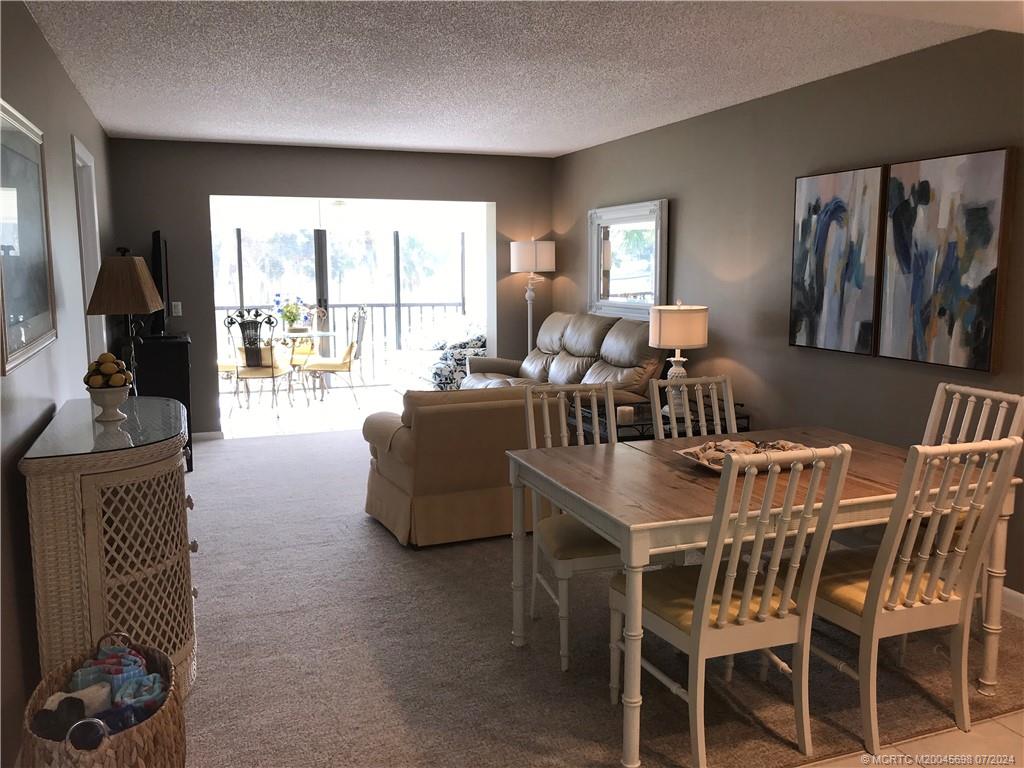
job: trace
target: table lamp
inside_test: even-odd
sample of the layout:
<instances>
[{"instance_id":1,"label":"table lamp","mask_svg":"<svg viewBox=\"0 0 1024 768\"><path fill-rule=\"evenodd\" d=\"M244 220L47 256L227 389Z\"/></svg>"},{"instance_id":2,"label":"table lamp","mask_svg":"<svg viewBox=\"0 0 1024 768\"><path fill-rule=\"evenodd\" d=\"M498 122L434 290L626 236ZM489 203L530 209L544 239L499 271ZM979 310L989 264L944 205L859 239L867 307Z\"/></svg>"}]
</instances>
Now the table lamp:
<instances>
[{"instance_id":1,"label":"table lamp","mask_svg":"<svg viewBox=\"0 0 1024 768\"><path fill-rule=\"evenodd\" d=\"M675 305L651 306L650 313L649 345L656 349L673 349L676 355L669 360L673 365L666 376L670 379L687 377L687 373L683 365L687 359L682 356L682 350L707 347L708 341L708 306L684 305L680 302Z\"/></svg>"},{"instance_id":2,"label":"table lamp","mask_svg":"<svg viewBox=\"0 0 1024 768\"><path fill-rule=\"evenodd\" d=\"M533 328L533 303L535 296L534 285L542 279L536 273L555 272L555 241L513 241L511 245L511 273L529 273L525 296L528 307L528 337L527 352L531 351L534 345Z\"/></svg>"},{"instance_id":3,"label":"table lamp","mask_svg":"<svg viewBox=\"0 0 1024 768\"><path fill-rule=\"evenodd\" d=\"M132 316L144 316L163 308L164 304L143 257L132 257L127 248L117 248L119 255L108 257L102 260L86 313L88 315L125 315L130 347L129 359L127 365L132 374L134 390L137 394L137 377L135 367L135 343L138 331L137 323Z\"/></svg>"}]
</instances>

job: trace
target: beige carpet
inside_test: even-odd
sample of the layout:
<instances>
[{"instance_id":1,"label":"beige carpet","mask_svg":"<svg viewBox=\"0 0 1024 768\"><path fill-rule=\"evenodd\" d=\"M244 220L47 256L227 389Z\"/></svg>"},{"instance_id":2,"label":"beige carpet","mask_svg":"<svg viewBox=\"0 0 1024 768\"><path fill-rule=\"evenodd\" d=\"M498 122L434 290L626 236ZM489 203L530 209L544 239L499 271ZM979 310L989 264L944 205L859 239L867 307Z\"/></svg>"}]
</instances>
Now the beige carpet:
<instances>
[{"instance_id":1,"label":"beige carpet","mask_svg":"<svg viewBox=\"0 0 1024 768\"><path fill-rule=\"evenodd\" d=\"M188 486L197 503L189 524L202 549L192 562L198 589L199 675L186 709L191 768L260 766L268 768L451 766L469 767L618 765L620 711L607 703L607 644L606 575L574 579L571 672L558 672L557 621L553 605L544 603L527 649L510 646L510 542L502 539L416 550L402 549L388 532L362 512L368 451L357 432L200 443ZM711 765L791 766L806 761L793 744L795 733L787 680L775 672L766 685L756 681L756 658L741 657L731 688L719 682L720 667L711 667L707 746ZM941 635L926 633L912 637L906 674L885 665L879 681L882 741L889 742L952 727L948 655ZM817 759L860 749L856 684L815 659L812 663L812 711ZM645 675L642 754L645 766L689 766L686 706ZM1024 707L1024 624L1007 617L1000 664L1004 683L997 698L972 697L973 717L980 719ZM685 659L652 639L645 649L685 681ZM836 655L855 662L855 639L832 627L824 644ZM981 647L972 648L972 677L976 677Z\"/></svg>"}]
</instances>

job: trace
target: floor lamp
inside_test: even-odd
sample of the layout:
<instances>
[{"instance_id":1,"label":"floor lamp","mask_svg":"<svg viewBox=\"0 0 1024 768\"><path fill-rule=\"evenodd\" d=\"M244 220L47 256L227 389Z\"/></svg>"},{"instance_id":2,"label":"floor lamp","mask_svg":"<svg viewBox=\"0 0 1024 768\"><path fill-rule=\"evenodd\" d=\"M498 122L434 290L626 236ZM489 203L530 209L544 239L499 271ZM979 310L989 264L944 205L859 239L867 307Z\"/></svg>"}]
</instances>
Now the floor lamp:
<instances>
[{"instance_id":1,"label":"floor lamp","mask_svg":"<svg viewBox=\"0 0 1024 768\"><path fill-rule=\"evenodd\" d=\"M163 301L155 285L148 267L143 258L128 255L127 249L120 249L121 255L103 258L87 310L86 315L125 315L129 342L129 359L126 366L132 373L132 388L138 393L135 359L135 344L138 333L138 323L133 317L146 316L164 307Z\"/></svg>"},{"instance_id":2,"label":"floor lamp","mask_svg":"<svg viewBox=\"0 0 1024 768\"><path fill-rule=\"evenodd\" d=\"M511 245L511 273L529 273L525 296L527 304L528 334L527 352L531 351L534 345L533 326L533 303L535 296L535 284L543 279L535 273L555 272L555 243L551 241L513 241Z\"/></svg>"}]
</instances>

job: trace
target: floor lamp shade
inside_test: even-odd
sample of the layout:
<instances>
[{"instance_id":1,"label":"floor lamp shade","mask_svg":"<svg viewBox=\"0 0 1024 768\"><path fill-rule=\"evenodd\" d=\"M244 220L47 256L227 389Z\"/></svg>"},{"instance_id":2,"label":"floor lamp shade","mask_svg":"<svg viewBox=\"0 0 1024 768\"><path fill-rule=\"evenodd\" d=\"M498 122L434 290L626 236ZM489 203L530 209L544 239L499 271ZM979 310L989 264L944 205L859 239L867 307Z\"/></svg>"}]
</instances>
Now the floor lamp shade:
<instances>
[{"instance_id":1,"label":"floor lamp shade","mask_svg":"<svg viewBox=\"0 0 1024 768\"><path fill-rule=\"evenodd\" d=\"M103 259L87 309L87 315L147 315L164 307L163 301L156 287L145 261L142 257L125 256L111 256Z\"/></svg>"},{"instance_id":2,"label":"floor lamp shade","mask_svg":"<svg viewBox=\"0 0 1024 768\"><path fill-rule=\"evenodd\" d=\"M702 348L708 346L708 307L691 305L652 306L650 313L649 345L655 348L676 350Z\"/></svg>"},{"instance_id":3,"label":"floor lamp shade","mask_svg":"<svg viewBox=\"0 0 1024 768\"><path fill-rule=\"evenodd\" d=\"M511 263L511 273L522 273L551 272L555 271L555 241L514 241L510 243Z\"/></svg>"}]
</instances>

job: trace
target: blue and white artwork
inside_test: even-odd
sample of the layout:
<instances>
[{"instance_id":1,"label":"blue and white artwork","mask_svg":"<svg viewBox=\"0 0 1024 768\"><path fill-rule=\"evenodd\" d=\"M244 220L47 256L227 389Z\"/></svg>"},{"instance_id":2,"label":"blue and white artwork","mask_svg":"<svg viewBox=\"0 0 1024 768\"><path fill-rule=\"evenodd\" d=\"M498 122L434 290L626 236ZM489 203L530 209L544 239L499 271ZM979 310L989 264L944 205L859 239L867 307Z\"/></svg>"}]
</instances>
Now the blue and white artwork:
<instances>
[{"instance_id":1,"label":"blue and white artwork","mask_svg":"<svg viewBox=\"0 0 1024 768\"><path fill-rule=\"evenodd\" d=\"M790 344L794 345L867 354L873 354L876 316L875 285L877 263L882 169L875 167L796 179L796 189L790 322Z\"/></svg>"},{"instance_id":2,"label":"blue and white artwork","mask_svg":"<svg viewBox=\"0 0 1024 768\"><path fill-rule=\"evenodd\" d=\"M886 235L881 312L880 355L979 370L990 370L995 319L999 236L1002 216L1007 153L1006 149L897 164L890 167L886 205Z\"/></svg>"}]
</instances>

